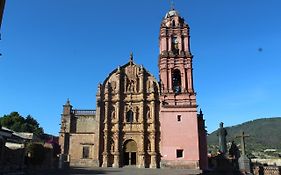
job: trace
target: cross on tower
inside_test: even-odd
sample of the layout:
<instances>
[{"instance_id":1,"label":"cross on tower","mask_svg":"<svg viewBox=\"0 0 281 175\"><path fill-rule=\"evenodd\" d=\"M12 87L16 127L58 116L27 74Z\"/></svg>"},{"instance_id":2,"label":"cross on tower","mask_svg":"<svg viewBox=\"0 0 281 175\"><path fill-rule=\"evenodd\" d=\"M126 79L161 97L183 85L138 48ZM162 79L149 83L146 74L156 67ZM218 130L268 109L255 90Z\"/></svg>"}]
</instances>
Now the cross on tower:
<instances>
[{"instance_id":1,"label":"cross on tower","mask_svg":"<svg viewBox=\"0 0 281 175\"><path fill-rule=\"evenodd\" d=\"M170 8L170 10L174 10L175 4L173 0L169 0Z\"/></svg>"},{"instance_id":2,"label":"cross on tower","mask_svg":"<svg viewBox=\"0 0 281 175\"><path fill-rule=\"evenodd\" d=\"M241 135L236 136L236 138L241 138L241 143L242 155L245 155L245 138L248 137L249 137L249 135L245 135L244 130L243 132L242 130Z\"/></svg>"}]
</instances>

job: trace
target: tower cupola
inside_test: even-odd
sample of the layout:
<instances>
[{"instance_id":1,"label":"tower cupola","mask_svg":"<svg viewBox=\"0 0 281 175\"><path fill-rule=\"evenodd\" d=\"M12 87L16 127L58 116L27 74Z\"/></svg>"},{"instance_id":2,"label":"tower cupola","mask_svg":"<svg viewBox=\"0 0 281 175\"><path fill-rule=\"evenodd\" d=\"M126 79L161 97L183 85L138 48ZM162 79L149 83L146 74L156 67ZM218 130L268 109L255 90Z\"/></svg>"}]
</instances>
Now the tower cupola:
<instances>
[{"instance_id":1,"label":"tower cupola","mask_svg":"<svg viewBox=\"0 0 281 175\"><path fill-rule=\"evenodd\" d=\"M185 23L184 19L180 16L179 12L173 9L169 11L168 11L162 21L160 29L160 54L164 56L179 56L190 55L189 42L189 26Z\"/></svg>"}]
</instances>

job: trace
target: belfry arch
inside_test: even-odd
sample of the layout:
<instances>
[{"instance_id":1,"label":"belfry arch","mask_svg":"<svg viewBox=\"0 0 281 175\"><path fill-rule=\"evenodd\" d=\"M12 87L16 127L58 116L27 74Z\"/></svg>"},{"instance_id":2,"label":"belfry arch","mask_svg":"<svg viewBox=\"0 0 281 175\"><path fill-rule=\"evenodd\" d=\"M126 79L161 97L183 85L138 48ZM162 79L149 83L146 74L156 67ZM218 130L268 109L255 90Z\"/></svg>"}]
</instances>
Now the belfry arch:
<instances>
[{"instance_id":1,"label":"belfry arch","mask_svg":"<svg viewBox=\"0 0 281 175\"><path fill-rule=\"evenodd\" d=\"M181 91L181 73L179 69L175 69L172 74L172 80L173 92L177 94L179 94Z\"/></svg>"}]
</instances>

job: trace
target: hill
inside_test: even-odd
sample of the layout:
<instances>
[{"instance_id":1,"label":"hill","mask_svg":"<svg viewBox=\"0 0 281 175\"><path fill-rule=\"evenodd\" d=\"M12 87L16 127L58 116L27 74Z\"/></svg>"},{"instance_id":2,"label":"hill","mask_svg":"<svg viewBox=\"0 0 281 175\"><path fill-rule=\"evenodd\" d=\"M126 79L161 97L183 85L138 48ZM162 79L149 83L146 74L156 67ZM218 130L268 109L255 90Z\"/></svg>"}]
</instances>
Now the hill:
<instances>
[{"instance_id":1,"label":"hill","mask_svg":"<svg viewBox=\"0 0 281 175\"><path fill-rule=\"evenodd\" d=\"M234 140L236 144L240 144L240 139L234 137L241 134L241 130L242 131L246 132L244 133L251 136L246 138L246 149L249 153L258 152L262 152L266 149L274 149L281 150L281 117L277 117L275 118L266 118L250 121L237 125L230 127L226 127L228 135L227 136L227 142L232 142L230 141ZM208 145L210 150L213 149L218 145L218 138L217 134L218 130L217 130L208 135Z\"/></svg>"}]
</instances>

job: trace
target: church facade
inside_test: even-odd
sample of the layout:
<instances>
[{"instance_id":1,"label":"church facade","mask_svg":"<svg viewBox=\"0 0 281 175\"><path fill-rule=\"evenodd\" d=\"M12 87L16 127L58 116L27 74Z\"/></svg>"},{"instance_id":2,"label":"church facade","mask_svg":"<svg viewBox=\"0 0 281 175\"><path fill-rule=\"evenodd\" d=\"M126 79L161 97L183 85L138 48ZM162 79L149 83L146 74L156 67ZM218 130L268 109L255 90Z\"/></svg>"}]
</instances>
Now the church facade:
<instances>
[{"instance_id":1,"label":"church facade","mask_svg":"<svg viewBox=\"0 0 281 175\"><path fill-rule=\"evenodd\" d=\"M113 70L98 88L96 96L96 110L77 110L72 108L69 99L64 106L61 119L60 142L62 150L62 154L67 156L71 166L91 166L114 167L134 166L142 168L177 167L196 169L207 169L207 150L205 126L202 111L198 114L196 100L196 94L193 87L192 62L193 57L190 51L189 27L176 10L170 10L161 22L159 40L160 45L159 62L159 81L142 66L136 64L131 53L128 63Z\"/></svg>"}]
</instances>

